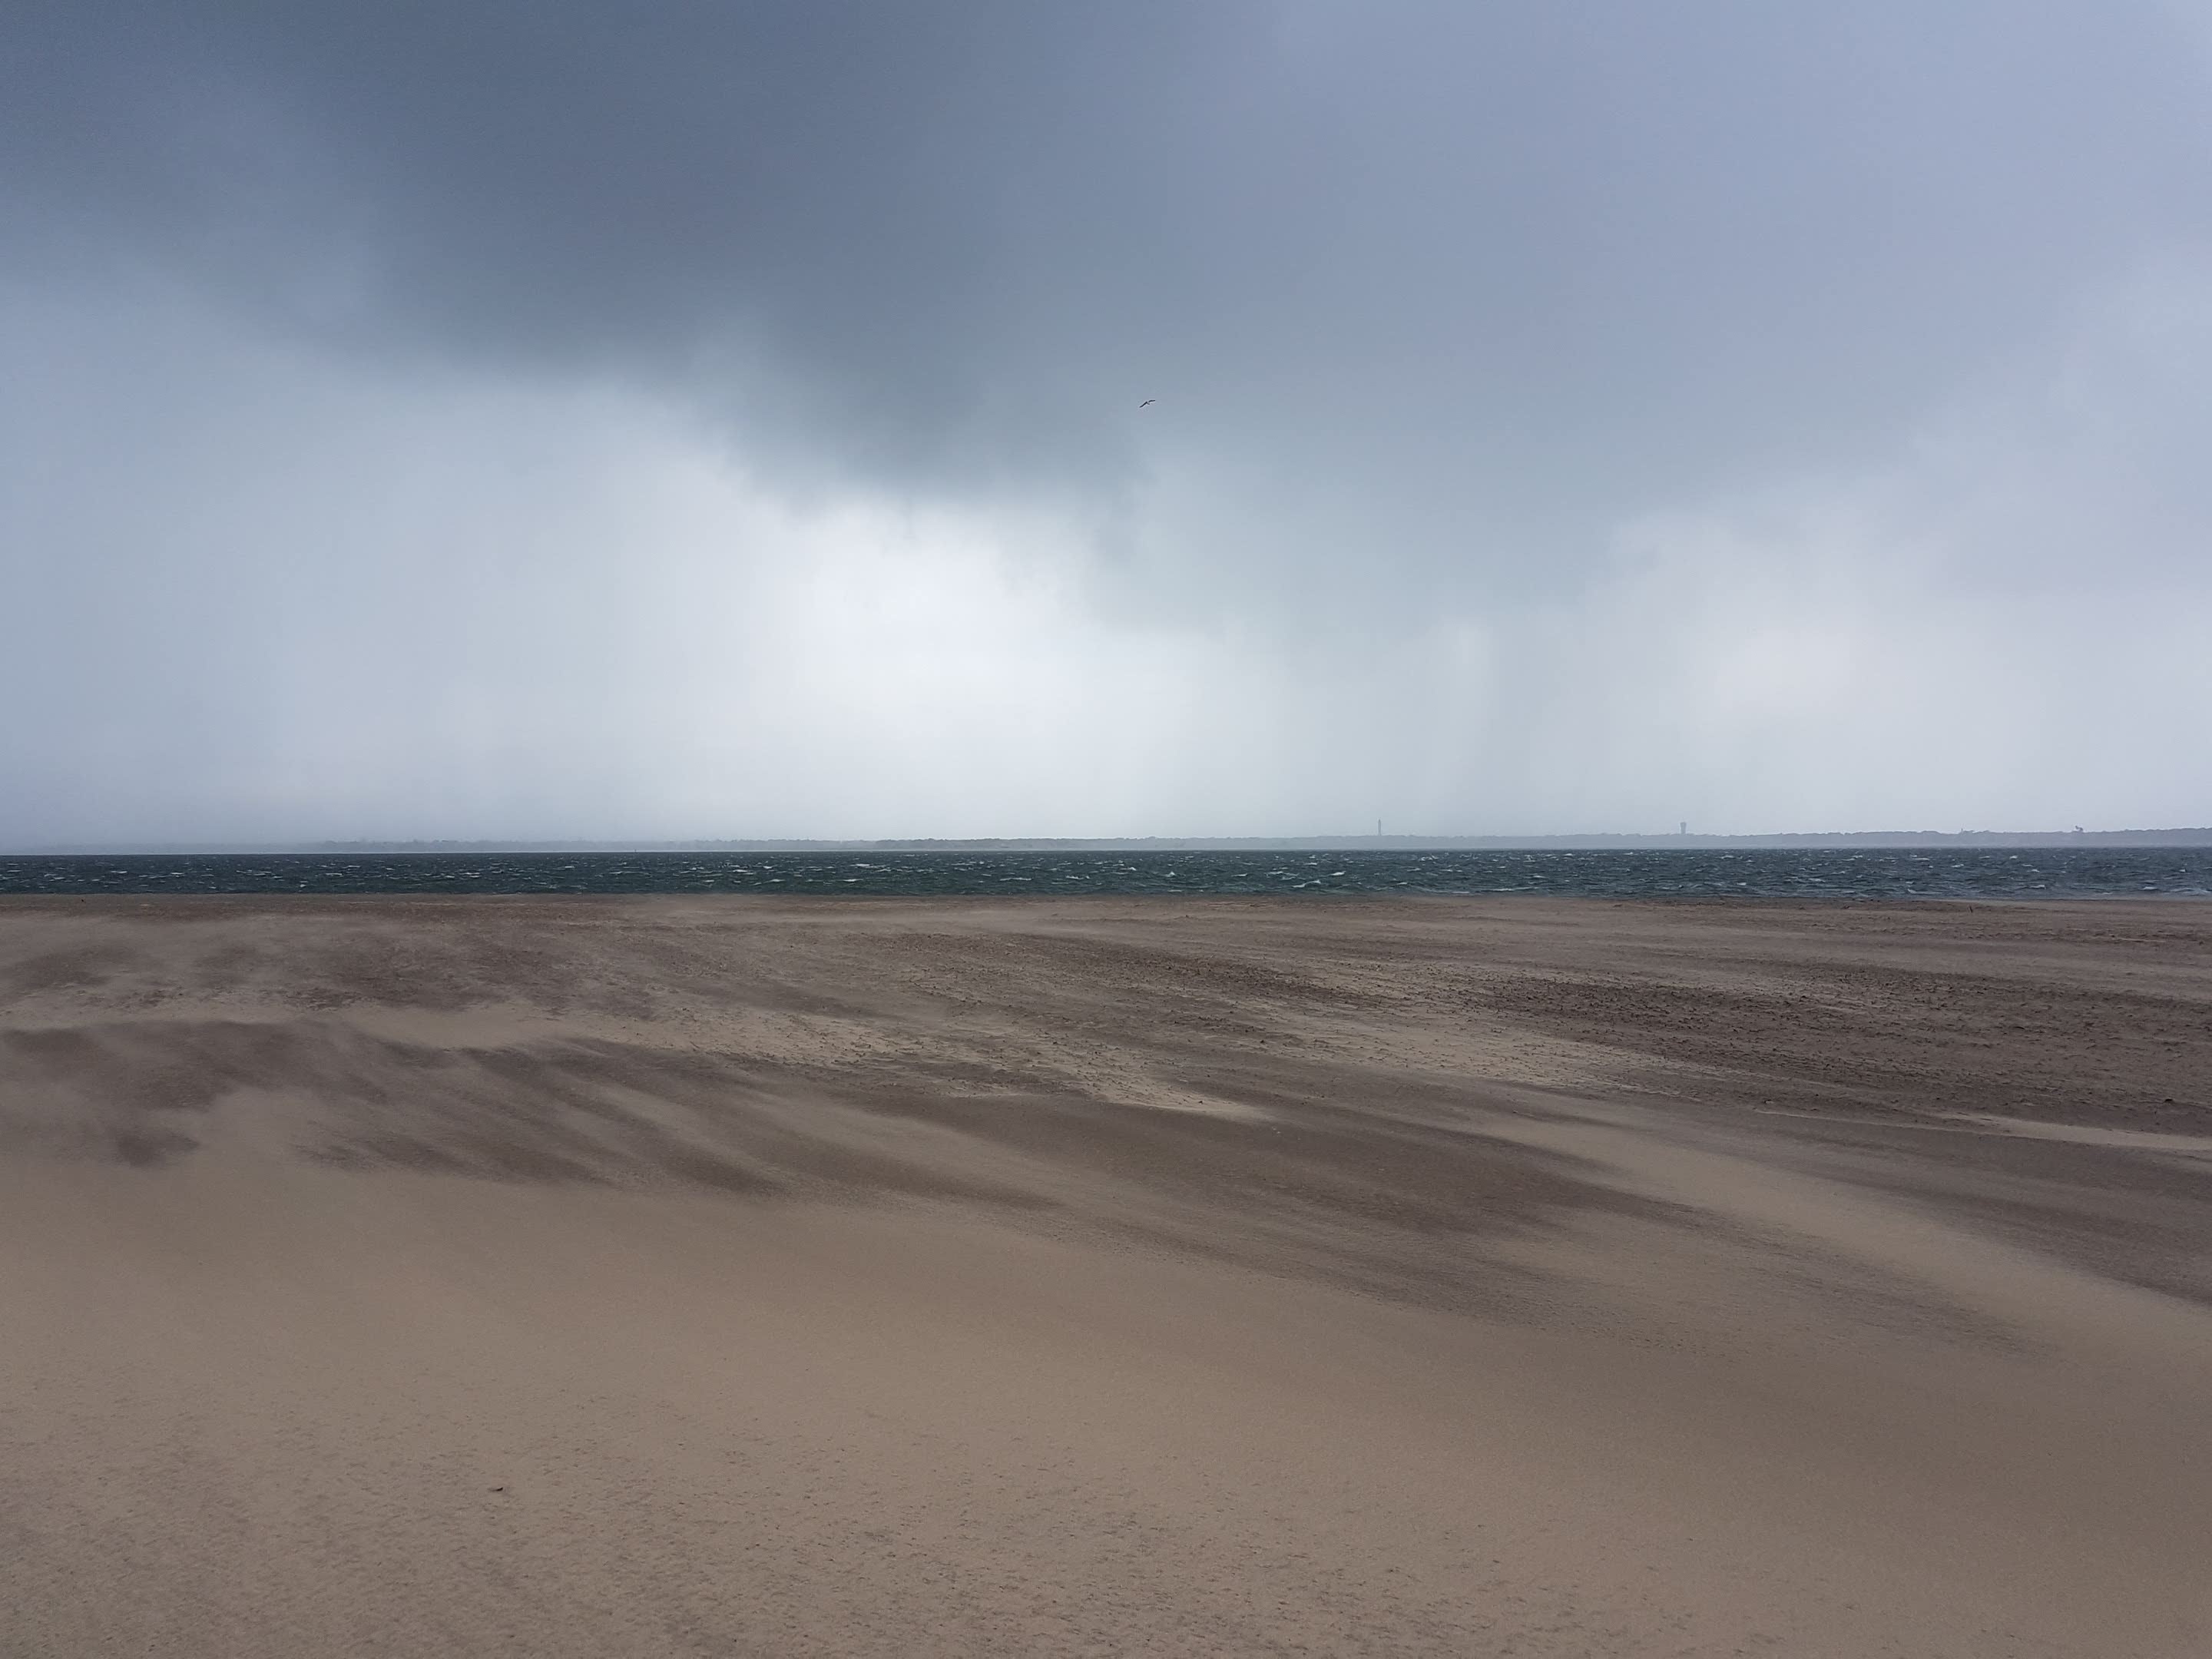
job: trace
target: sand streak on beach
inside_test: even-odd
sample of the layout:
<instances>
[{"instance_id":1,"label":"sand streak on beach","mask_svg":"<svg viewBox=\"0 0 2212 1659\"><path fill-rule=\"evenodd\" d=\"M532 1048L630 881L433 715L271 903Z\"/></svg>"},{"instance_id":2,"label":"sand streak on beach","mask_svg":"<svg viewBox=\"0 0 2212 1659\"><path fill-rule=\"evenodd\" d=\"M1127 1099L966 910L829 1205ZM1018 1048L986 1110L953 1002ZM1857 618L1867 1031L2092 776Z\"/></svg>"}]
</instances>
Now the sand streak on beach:
<instances>
[{"instance_id":1,"label":"sand streak on beach","mask_svg":"<svg viewBox=\"0 0 2212 1659\"><path fill-rule=\"evenodd\" d=\"M142 900L0 900L0 1650L7 1655L2205 1654L2212 1628L2212 904L1823 906L1513 902L787 902L741 899Z\"/></svg>"}]
</instances>

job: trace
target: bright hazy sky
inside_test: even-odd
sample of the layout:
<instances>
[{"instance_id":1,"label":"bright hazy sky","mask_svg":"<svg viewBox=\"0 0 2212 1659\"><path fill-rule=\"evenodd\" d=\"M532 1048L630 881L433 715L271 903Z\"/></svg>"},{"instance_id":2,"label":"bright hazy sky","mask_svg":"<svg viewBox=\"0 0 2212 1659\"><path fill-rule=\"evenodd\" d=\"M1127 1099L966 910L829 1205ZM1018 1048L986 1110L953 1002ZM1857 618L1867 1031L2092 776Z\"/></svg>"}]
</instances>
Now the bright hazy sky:
<instances>
[{"instance_id":1,"label":"bright hazy sky","mask_svg":"<svg viewBox=\"0 0 2212 1659\"><path fill-rule=\"evenodd\" d=\"M0 25L0 844L247 838L1214 834L1623 830L2170 825L2212 822L2212 9L2170 3L1161 3L209 5L14 2Z\"/></svg>"}]
</instances>

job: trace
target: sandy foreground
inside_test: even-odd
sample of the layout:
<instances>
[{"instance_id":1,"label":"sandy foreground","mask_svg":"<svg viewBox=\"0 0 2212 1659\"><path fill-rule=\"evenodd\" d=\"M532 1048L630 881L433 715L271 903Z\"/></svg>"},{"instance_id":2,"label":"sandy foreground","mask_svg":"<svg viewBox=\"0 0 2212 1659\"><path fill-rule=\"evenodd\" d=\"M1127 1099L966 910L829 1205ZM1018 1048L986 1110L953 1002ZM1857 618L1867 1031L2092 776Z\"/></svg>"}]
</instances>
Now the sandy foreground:
<instances>
[{"instance_id":1,"label":"sandy foreground","mask_svg":"<svg viewBox=\"0 0 2212 1659\"><path fill-rule=\"evenodd\" d=\"M1874 907L1519 902L375 900L0 900L0 1655L2212 1654L2212 903Z\"/></svg>"}]
</instances>

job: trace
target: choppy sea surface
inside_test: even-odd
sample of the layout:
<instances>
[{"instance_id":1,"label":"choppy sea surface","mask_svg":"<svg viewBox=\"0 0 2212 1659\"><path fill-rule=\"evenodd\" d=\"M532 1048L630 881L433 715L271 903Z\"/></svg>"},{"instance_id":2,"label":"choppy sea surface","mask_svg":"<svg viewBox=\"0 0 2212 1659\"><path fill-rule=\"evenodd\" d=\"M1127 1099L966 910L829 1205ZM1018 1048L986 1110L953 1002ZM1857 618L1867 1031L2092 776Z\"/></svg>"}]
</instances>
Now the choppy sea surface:
<instances>
[{"instance_id":1,"label":"choppy sea surface","mask_svg":"<svg viewBox=\"0 0 2212 1659\"><path fill-rule=\"evenodd\" d=\"M530 894L743 893L925 896L991 895L1524 894L1626 897L2027 898L2175 895L2212 896L2212 848L1978 848L1716 850L1711 849L1252 852L1085 851L750 853L719 852L100 854L0 857L0 894Z\"/></svg>"}]
</instances>

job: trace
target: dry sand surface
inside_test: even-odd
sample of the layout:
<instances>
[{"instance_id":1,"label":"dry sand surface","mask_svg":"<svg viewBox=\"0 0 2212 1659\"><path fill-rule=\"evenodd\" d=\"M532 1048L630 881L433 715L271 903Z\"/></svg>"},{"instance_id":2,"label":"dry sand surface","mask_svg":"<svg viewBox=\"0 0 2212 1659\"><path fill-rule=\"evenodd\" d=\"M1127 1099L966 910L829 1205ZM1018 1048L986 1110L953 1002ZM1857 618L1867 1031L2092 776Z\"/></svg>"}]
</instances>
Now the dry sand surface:
<instances>
[{"instance_id":1,"label":"dry sand surface","mask_svg":"<svg viewBox=\"0 0 2212 1659\"><path fill-rule=\"evenodd\" d=\"M1513 902L837 902L377 898L0 901L0 1649L10 1655L2212 1654L2212 904L1813 906Z\"/></svg>"}]
</instances>

